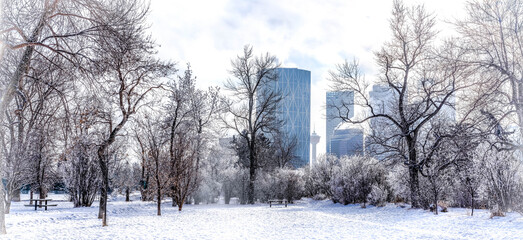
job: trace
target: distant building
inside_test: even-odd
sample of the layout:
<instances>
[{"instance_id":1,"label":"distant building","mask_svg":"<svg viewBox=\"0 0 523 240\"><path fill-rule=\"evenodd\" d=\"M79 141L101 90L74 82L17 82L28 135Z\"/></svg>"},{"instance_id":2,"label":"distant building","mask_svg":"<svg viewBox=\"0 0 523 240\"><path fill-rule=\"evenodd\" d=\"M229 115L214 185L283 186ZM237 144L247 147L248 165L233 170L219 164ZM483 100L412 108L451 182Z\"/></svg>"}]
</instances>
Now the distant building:
<instances>
[{"instance_id":1,"label":"distant building","mask_svg":"<svg viewBox=\"0 0 523 240\"><path fill-rule=\"evenodd\" d=\"M336 92L326 92L326 137L325 135L326 142L326 153L332 153L331 144L331 139L337 127L342 121L339 117L341 115L347 116L351 119L354 115L354 93L351 91L340 91Z\"/></svg>"},{"instance_id":2,"label":"distant building","mask_svg":"<svg viewBox=\"0 0 523 240\"><path fill-rule=\"evenodd\" d=\"M374 85L372 89L369 93L369 101L374 111L374 114L392 114L393 110L393 100L394 94L392 90L388 86L384 85ZM366 135L365 138L365 144L364 148L366 153L380 160L385 158L386 156L382 147L381 146L373 145L371 139ZM370 133L366 134L372 134L377 135L383 134L387 129L383 129L384 127L383 123L387 122L388 120L381 118L373 118L369 120Z\"/></svg>"},{"instance_id":3,"label":"distant building","mask_svg":"<svg viewBox=\"0 0 523 240\"><path fill-rule=\"evenodd\" d=\"M335 130L331 140L331 154L339 157L344 156L363 155L363 132L361 129L350 128L346 129L339 129Z\"/></svg>"},{"instance_id":4,"label":"distant building","mask_svg":"<svg viewBox=\"0 0 523 240\"><path fill-rule=\"evenodd\" d=\"M376 114L381 113L390 114L392 109L391 108L391 103L393 95L392 91L388 86L382 85L374 85L371 92L369 92L371 106L373 107Z\"/></svg>"},{"instance_id":5,"label":"distant building","mask_svg":"<svg viewBox=\"0 0 523 240\"><path fill-rule=\"evenodd\" d=\"M311 75L310 71L294 68L278 68L277 71L278 75L278 79L273 86L274 90L282 94L283 98L280 105L278 113L280 119L284 121L283 125L281 128L285 135L291 138L296 137L297 141L297 148L295 154L298 159L293 162L293 166L298 168L309 164L310 154L310 117Z\"/></svg>"},{"instance_id":6,"label":"distant building","mask_svg":"<svg viewBox=\"0 0 523 240\"><path fill-rule=\"evenodd\" d=\"M311 166L316 163L316 159L317 155L316 150L316 146L319 142L320 140L320 136L316 134L315 130L310 137L310 141L312 146L312 150L311 163L310 161Z\"/></svg>"}]
</instances>

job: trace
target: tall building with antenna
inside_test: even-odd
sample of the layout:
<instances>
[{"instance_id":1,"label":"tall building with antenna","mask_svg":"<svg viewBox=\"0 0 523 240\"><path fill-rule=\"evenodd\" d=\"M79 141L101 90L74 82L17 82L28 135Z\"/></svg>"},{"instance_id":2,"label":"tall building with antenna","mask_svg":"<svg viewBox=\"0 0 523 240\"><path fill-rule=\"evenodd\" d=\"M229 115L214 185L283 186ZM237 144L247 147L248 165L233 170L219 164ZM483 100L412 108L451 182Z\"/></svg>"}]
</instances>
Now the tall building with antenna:
<instances>
[{"instance_id":1,"label":"tall building with antenna","mask_svg":"<svg viewBox=\"0 0 523 240\"><path fill-rule=\"evenodd\" d=\"M310 142L312 146L312 152L310 164L311 166L315 164L316 162L317 153L316 151L316 147L320 140L320 136L316 134L315 130L314 130L310 137Z\"/></svg>"}]
</instances>

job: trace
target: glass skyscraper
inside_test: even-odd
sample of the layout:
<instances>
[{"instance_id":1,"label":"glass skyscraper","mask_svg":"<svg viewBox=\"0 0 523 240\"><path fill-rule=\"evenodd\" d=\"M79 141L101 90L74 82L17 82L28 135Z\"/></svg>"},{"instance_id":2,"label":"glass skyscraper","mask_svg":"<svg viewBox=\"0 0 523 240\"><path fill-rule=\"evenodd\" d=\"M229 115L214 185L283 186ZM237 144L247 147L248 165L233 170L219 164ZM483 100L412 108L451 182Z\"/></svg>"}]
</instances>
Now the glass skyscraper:
<instances>
[{"instance_id":1,"label":"glass skyscraper","mask_svg":"<svg viewBox=\"0 0 523 240\"><path fill-rule=\"evenodd\" d=\"M289 138L296 137L297 141L297 148L295 154L297 158L293 163L293 166L298 168L309 164L310 154L310 107L311 85L311 75L310 71L294 68L277 68L278 80L273 83L276 91L280 92L283 97L278 112L279 116L284 122L281 128L282 130Z\"/></svg>"}]
</instances>

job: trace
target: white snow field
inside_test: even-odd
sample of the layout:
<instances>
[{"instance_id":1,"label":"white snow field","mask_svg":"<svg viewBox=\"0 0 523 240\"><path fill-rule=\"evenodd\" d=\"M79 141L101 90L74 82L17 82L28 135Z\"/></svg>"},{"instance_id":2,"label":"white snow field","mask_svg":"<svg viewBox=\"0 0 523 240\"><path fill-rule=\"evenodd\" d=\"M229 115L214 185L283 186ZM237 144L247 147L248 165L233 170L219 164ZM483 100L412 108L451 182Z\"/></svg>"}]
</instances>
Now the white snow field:
<instances>
[{"instance_id":1,"label":"white snow field","mask_svg":"<svg viewBox=\"0 0 523 240\"><path fill-rule=\"evenodd\" d=\"M167 202L162 206L163 216L156 216L156 205L152 202L142 202L135 200L129 203L119 199L109 202L108 227L101 227L101 221L97 219L98 208L94 206L90 208L74 208L71 202L59 202L58 206L46 211L40 209L35 212L33 208L22 206L28 202L13 203L11 214L6 216L8 235L0 237L0 239L381 239L523 239L523 216L513 212L504 217L489 218L490 214L485 210L476 210L474 217L468 216L469 209L452 209L447 213L441 213L437 216L427 211L401 208L393 204L379 208L370 206L363 210L358 204L345 206L327 201L303 200L286 208L281 205L270 208L267 204L245 205L228 205L220 204L198 205L186 205L181 213ZM61 196L49 196L55 200Z\"/></svg>"}]
</instances>

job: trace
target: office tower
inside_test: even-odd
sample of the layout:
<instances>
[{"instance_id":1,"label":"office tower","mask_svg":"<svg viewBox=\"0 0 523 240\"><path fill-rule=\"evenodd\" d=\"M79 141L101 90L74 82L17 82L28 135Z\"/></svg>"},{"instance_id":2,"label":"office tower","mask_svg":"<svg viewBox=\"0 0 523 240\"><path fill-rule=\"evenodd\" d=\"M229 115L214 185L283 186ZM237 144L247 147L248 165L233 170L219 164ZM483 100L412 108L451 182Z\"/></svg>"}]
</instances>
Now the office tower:
<instances>
[{"instance_id":1,"label":"office tower","mask_svg":"<svg viewBox=\"0 0 523 240\"><path fill-rule=\"evenodd\" d=\"M388 128L389 121L385 119L380 117L381 118L374 118L370 119L369 123L370 131L365 137L365 152L371 156L380 160L385 159L388 155L383 147L378 144L373 144L373 140L367 136L370 135L379 136L383 137L384 136L391 135L389 126ZM374 85L371 92L369 92L369 97L370 104L374 110L374 114L392 114L394 101L395 92L391 90L391 88L385 85Z\"/></svg>"},{"instance_id":2,"label":"office tower","mask_svg":"<svg viewBox=\"0 0 523 240\"><path fill-rule=\"evenodd\" d=\"M309 164L310 154L310 99L311 75L310 71L294 68L277 68L278 80L272 83L272 89L282 95L282 100L279 107L278 116L283 122L281 129L284 134L289 140L295 137L297 140L297 146L295 154L296 160L292 163L294 167L301 167Z\"/></svg>"},{"instance_id":3,"label":"office tower","mask_svg":"<svg viewBox=\"0 0 523 240\"><path fill-rule=\"evenodd\" d=\"M350 128L346 129L336 129L331 139L331 154L337 156L337 157L359 155L363 155L363 132L361 129Z\"/></svg>"},{"instance_id":4,"label":"office tower","mask_svg":"<svg viewBox=\"0 0 523 240\"><path fill-rule=\"evenodd\" d=\"M335 130L342 121L338 116L343 115L350 117L351 119L354 115L354 93L351 91L340 91L336 92L326 92L326 133L325 137L326 141L326 153L332 153L331 148L331 139L333 134Z\"/></svg>"}]
</instances>

